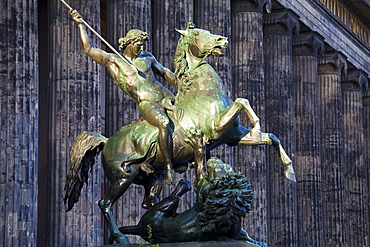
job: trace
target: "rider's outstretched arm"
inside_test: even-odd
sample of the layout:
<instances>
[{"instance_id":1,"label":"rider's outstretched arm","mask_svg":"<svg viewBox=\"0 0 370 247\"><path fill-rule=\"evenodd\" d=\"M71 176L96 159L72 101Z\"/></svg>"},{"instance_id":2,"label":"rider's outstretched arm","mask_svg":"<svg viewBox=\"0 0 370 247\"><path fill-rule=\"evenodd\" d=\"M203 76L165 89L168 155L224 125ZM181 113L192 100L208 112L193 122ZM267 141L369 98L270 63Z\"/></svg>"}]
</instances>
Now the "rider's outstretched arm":
<instances>
[{"instance_id":1,"label":"rider's outstretched arm","mask_svg":"<svg viewBox=\"0 0 370 247\"><path fill-rule=\"evenodd\" d=\"M80 41L83 51L86 55L90 57L96 62L104 66L105 66L109 63L110 59L110 54L100 49L92 47L88 36L86 30L82 17L76 10L72 10L70 13L72 17L72 18L78 25L78 29Z\"/></svg>"}]
</instances>

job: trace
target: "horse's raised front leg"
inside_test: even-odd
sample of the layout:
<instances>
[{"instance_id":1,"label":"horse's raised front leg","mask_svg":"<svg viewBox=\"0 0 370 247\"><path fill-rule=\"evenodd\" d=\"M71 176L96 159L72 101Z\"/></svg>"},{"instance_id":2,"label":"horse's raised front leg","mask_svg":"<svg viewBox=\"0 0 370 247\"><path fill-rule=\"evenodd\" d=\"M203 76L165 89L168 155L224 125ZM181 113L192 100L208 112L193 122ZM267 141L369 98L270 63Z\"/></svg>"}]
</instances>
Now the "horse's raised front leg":
<instances>
[{"instance_id":1,"label":"horse's raised front leg","mask_svg":"<svg viewBox=\"0 0 370 247\"><path fill-rule=\"evenodd\" d=\"M274 147L278 153L282 162L286 169L284 172L284 176L293 181L296 182L295 173L293 168L291 159L289 157L282 146L280 141L274 134L270 133L261 133L261 140L259 141L255 141L248 136L249 133L243 137L239 140L238 145L261 145L266 144L274 146Z\"/></svg>"},{"instance_id":2,"label":"horse's raised front leg","mask_svg":"<svg viewBox=\"0 0 370 247\"><path fill-rule=\"evenodd\" d=\"M237 98L226 110L215 117L212 122L214 131L210 139L217 139L221 137L235 122L235 121L243 109L246 113L250 122L252 123L253 127L248 134L248 138L252 141L261 141L261 134L260 121L258 117L250 105L248 100L243 98Z\"/></svg>"},{"instance_id":3,"label":"horse's raised front leg","mask_svg":"<svg viewBox=\"0 0 370 247\"><path fill-rule=\"evenodd\" d=\"M138 176L139 172L139 165L131 165L130 167L126 167L126 169L122 168L120 170L120 178L116 178L115 181L111 181L111 184L104 198L100 200L98 204L103 214L109 230L111 234L111 239L121 244L130 244L130 243L126 235L122 234L119 230L117 225L113 217L111 209L113 205L117 200L119 198L125 193L129 186L133 183L134 179Z\"/></svg>"}]
</instances>

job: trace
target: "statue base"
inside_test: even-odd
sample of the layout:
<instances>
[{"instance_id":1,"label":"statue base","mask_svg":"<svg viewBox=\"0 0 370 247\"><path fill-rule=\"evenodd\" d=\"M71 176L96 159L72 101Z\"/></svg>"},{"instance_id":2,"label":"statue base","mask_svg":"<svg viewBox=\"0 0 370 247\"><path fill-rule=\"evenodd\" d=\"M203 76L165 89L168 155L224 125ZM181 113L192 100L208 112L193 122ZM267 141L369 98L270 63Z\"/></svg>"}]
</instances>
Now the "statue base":
<instances>
[{"instance_id":1,"label":"statue base","mask_svg":"<svg viewBox=\"0 0 370 247\"><path fill-rule=\"evenodd\" d=\"M259 246L246 241L209 241L205 242L188 242L168 243L160 243L159 246L162 247L215 247L213 246L222 247L259 247ZM128 247L141 246L146 247L155 246L155 244L131 244L127 245L123 244L114 244L110 245L105 245L100 247Z\"/></svg>"}]
</instances>

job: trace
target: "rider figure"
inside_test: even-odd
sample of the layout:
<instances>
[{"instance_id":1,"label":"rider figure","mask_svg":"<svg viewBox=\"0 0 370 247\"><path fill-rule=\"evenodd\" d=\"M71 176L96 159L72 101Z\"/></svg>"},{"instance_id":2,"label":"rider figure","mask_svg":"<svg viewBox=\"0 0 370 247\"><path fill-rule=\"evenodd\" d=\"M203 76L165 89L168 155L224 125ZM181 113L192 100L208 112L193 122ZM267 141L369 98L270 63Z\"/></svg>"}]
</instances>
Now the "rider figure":
<instances>
[{"instance_id":1,"label":"rider figure","mask_svg":"<svg viewBox=\"0 0 370 247\"><path fill-rule=\"evenodd\" d=\"M84 53L98 63L105 66L119 87L137 103L140 114L143 118L152 125L158 128L158 143L165 162L165 182L168 184L173 184L171 159L172 155L172 140L169 131L169 119L166 113L165 109L175 111L179 109L168 103L174 96L171 92L155 79L154 73L161 75L170 84L176 86L176 80L175 76L171 71L160 64L152 54L143 52L144 45L148 38L148 33L135 29L129 31L124 38L119 39L120 47L123 51L123 55L130 63L123 61L120 57L113 53L108 53L100 49L91 47L81 15L76 10L72 10L71 13L72 18L78 25L79 34L82 47Z\"/></svg>"}]
</instances>

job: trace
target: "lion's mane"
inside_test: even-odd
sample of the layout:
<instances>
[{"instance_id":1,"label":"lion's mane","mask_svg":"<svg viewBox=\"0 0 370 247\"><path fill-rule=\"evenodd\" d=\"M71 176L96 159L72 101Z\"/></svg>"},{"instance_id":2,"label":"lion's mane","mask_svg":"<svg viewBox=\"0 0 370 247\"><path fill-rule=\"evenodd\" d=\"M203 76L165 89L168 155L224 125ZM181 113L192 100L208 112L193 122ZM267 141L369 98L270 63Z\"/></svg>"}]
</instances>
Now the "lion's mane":
<instances>
[{"instance_id":1,"label":"lion's mane","mask_svg":"<svg viewBox=\"0 0 370 247\"><path fill-rule=\"evenodd\" d=\"M212 232L216 231L225 233L229 231L231 226L236 223L240 222L241 217L245 217L246 213L250 212L250 207L253 196L253 191L245 176L240 173L230 172L223 177L217 178L209 182L209 189L204 193L208 194L204 198L198 214L198 220L204 232Z\"/></svg>"}]
</instances>

